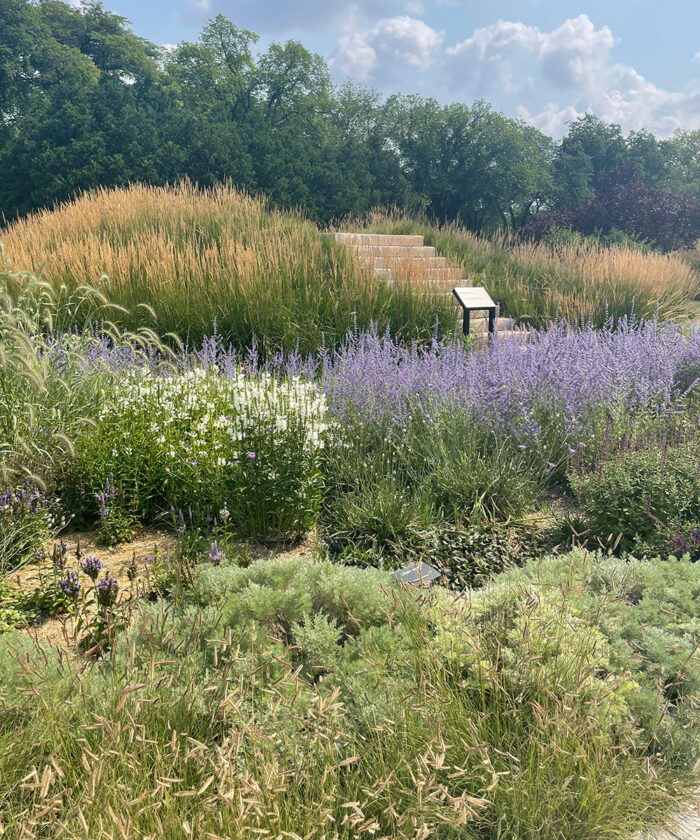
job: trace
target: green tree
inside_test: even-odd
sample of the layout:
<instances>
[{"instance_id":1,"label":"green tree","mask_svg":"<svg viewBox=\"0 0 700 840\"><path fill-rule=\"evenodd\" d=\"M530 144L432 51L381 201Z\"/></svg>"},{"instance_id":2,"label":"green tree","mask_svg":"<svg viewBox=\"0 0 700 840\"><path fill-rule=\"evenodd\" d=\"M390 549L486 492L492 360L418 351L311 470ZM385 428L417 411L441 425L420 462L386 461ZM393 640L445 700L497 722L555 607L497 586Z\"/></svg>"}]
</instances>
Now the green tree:
<instances>
[{"instance_id":1,"label":"green tree","mask_svg":"<svg viewBox=\"0 0 700 840\"><path fill-rule=\"evenodd\" d=\"M549 163L552 152L552 143L535 129L494 112L487 103L479 102L471 107L459 104L442 107L433 99L394 96L385 105L385 122L389 138L398 150L402 167L416 194L424 198L426 211L440 220L458 220L475 231L522 224L545 198L549 183Z\"/></svg>"},{"instance_id":2,"label":"green tree","mask_svg":"<svg viewBox=\"0 0 700 840\"><path fill-rule=\"evenodd\" d=\"M56 0L41 0L36 4L24 3L24 37L32 42L31 50L21 59L25 66L21 84L8 111L3 111L3 141L0 148L0 168L4 174L0 186L0 207L7 216L67 198L81 190L104 184L119 184L133 179L156 177L158 168L154 160L159 143L153 114L141 104L145 93L158 79L157 49L128 30L125 19L107 11L98 2L88 2L78 10Z\"/></svg>"},{"instance_id":3,"label":"green tree","mask_svg":"<svg viewBox=\"0 0 700 840\"><path fill-rule=\"evenodd\" d=\"M615 168L623 166L629 162L628 148L619 125L606 123L592 114L586 114L571 124L568 133L563 139L556 151L553 162L552 200L557 207L573 208L585 199L590 198L595 194L596 186L600 179Z\"/></svg>"},{"instance_id":4,"label":"green tree","mask_svg":"<svg viewBox=\"0 0 700 840\"><path fill-rule=\"evenodd\" d=\"M671 189L681 192L689 192L700 199L700 130L684 131L678 130L667 144L670 161L669 166L669 180Z\"/></svg>"}]
</instances>

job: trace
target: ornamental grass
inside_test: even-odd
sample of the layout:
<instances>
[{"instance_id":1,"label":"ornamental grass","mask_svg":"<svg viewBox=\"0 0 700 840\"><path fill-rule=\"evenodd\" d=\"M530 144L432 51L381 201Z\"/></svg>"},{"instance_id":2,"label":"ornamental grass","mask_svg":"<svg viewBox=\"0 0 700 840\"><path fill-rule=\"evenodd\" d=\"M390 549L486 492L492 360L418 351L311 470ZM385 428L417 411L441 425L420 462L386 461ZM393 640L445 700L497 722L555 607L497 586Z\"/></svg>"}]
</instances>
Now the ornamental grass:
<instances>
[{"instance_id":1,"label":"ornamental grass","mask_svg":"<svg viewBox=\"0 0 700 840\"><path fill-rule=\"evenodd\" d=\"M560 317L574 324L583 319L601 327L610 317L617 318L635 313L640 317L687 318L691 303L700 293L700 275L689 261L675 254L666 255L616 245L608 246L589 240L551 245L523 242L508 234L479 236L454 223L438 226L425 220L378 212L365 219L345 222L343 229L360 229L376 233L423 234L426 245L434 245L438 251L463 267L465 275L475 286L484 285L503 312L525 324L540 326Z\"/></svg>"},{"instance_id":2,"label":"ornamental grass","mask_svg":"<svg viewBox=\"0 0 700 840\"><path fill-rule=\"evenodd\" d=\"M35 212L0 231L0 243L5 247L6 269L38 272L54 288L98 287L114 303L129 311L111 314L114 321L128 330L150 325L161 335L173 333L196 342L216 328L237 347L295 348L310 352L343 336L354 327L367 328L374 321L412 339L432 335L436 321L454 325L454 305L444 295L437 298L429 288L413 288L409 282L390 284L361 268L343 248L321 238L317 228L297 214L269 209L264 199L251 197L226 184L202 191L188 182L172 187L131 186L115 190L99 189L54 209ZM17 273L6 282L15 294L23 279Z\"/></svg>"}]
</instances>

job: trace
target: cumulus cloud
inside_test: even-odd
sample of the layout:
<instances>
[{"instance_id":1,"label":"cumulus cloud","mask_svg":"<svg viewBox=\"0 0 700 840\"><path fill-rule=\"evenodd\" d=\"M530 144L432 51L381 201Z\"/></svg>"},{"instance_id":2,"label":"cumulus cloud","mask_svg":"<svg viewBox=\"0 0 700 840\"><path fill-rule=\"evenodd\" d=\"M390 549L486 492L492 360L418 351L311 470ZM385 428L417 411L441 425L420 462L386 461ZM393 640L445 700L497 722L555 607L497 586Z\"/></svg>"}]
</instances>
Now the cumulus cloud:
<instances>
[{"instance_id":1,"label":"cumulus cloud","mask_svg":"<svg viewBox=\"0 0 700 840\"><path fill-rule=\"evenodd\" d=\"M330 60L331 66L350 78L363 82L368 81L377 63L377 52L369 42L366 33L358 32L351 32L339 38L335 55Z\"/></svg>"},{"instance_id":2,"label":"cumulus cloud","mask_svg":"<svg viewBox=\"0 0 700 840\"><path fill-rule=\"evenodd\" d=\"M202 20L214 14L221 13L241 27L252 29L264 35L273 35L277 37L293 37L294 33L338 31L352 17L375 19L379 16L388 16L406 12L420 0L353 0L349 3L324 0L252 0L187 0L192 17Z\"/></svg>"},{"instance_id":3,"label":"cumulus cloud","mask_svg":"<svg viewBox=\"0 0 700 840\"><path fill-rule=\"evenodd\" d=\"M351 29L339 38L336 50L331 59L331 66L342 74L363 81L368 81L379 66L385 67L399 65L425 70L431 66L444 40L444 32L435 30L419 19L405 15L381 20L370 29Z\"/></svg>"},{"instance_id":4,"label":"cumulus cloud","mask_svg":"<svg viewBox=\"0 0 700 840\"><path fill-rule=\"evenodd\" d=\"M625 130L649 129L663 135L669 134L682 125L700 126L700 118L691 91L671 92L659 88L631 67L613 61L612 53L616 40L607 25L597 29L586 14L567 20L554 30L548 31L518 22L504 21L477 30L467 39L447 49L454 89L465 82L479 95L486 96L502 90L519 98L518 115L555 137L565 133L568 122L588 110L604 119L621 124ZM545 90L553 99L542 109L532 104ZM557 100L565 97L569 101L561 106Z\"/></svg>"}]
</instances>

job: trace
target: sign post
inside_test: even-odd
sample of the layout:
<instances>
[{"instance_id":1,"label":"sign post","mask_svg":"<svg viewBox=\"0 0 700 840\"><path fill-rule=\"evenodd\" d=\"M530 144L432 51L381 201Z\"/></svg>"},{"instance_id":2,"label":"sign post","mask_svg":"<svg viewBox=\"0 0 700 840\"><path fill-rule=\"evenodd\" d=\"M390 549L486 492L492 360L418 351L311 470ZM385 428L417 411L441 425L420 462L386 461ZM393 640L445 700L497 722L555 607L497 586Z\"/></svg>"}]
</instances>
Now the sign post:
<instances>
[{"instance_id":1,"label":"sign post","mask_svg":"<svg viewBox=\"0 0 700 840\"><path fill-rule=\"evenodd\" d=\"M496 305L483 287L459 287L453 289L453 293L463 310L463 333L468 336L470 332L470 313L473 311L488 311L488 329L489 333L493 334L495 329L496 309Z\"/></svg>"}]
</instances>

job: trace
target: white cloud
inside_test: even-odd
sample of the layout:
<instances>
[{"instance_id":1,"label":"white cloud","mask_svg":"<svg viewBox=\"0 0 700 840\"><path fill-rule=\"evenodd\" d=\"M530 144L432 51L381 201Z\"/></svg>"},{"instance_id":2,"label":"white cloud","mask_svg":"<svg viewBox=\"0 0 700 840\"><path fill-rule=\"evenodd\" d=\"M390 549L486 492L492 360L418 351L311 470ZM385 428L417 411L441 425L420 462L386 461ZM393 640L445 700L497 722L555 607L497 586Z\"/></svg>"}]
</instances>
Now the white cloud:
<instances>
[{"instance_id":1,"label":"white cloud","mask_svg":"<svg viewBox=\"0 0 700 840\"><path fill-rule=\"evenodd\" d=\"M188 0L189 4L191 8L196 14L201 15L207 15L211 13L212 9L211 0Z\"/></svg>"},{"instance_id":2,"label":"white cloud","mask_svg":"<svg viewBox=\"0 0 700 840\"><path fill-rule=\"evenodd\" d=\"M306 32L338 32L350 19L358 16L371 20L403 13L419 7L420 0L352 0L348 2L336 2L332 0L187 0L193 19L201 22L208 17L220 13L242 27L251 29L263 35L285 38L297 37Z\"/></svg>"},{"instance_id":3,"label":"white cloud","mask_svg":"<svg viewBox=\"0 0 700 840\"><path fill-rule=\"evenodd\" d=\"M371 29L357 29L353 21L344 35L339 38L336 50L331 59L331 65L345 75L366 82L378 68L386 69L397 64L424 70L430 67L441 47L445 32L438 32L420 20L406 15L381 20Z\"/></svg>"},{"instance_id":4,"label":"white cloud","mask_svg":"<svg viewBox=\"0 0 700 840\"><path fill-rule=\"evenodd\" d=\"M558 137L566 133L567 125L585 114L572 106L561 108L556 103L550 103L539 113L533 114L523 105L517 106L516 111L518 117L528 123L534 125L547 135Z\"/></svg>"},{"instance_id":5,"label":"white cloud","mask_svg":"<svg viewBox=\"0 0 700 840\"><path fill-rule=\"evenodd\" d=\"M565 133L567 123L589 110L605 120L621 124L625 130L649 129L665 136L681 126L700 126L700 116L690 91L670 92L657 87L631 67L612 61L612 53L616 40L607 25L597 29L586 14L567 20L554 30L547 31L518 22L504 21L476 30L469 38L447 49L454 88L464 87L483 97L502 90L520 100L517 110L520 117L557 137ZM562 105L552 100L542 109L532 103L541 102L542 91L557 98L566 96L569 101Z\"/></svg>"},{"instance_id":6,"label":"white cloud","mask_svg":"<svg viewBox=\"0 0 700 840\"><path fill-rule=\"evenodd\" d=\"M376 43L379 51L389 57L399 62L422 69L426 69L431 65L435 53L439 50L444 38L444 32L438 32L420 20L407 16L401 16L380 21L372 31L372 38Z\"/></svg>"},{"instance_id":7,"label":"white cloud","mask_svg":"<svg viewBox=\"0 0 700 840\"><path fill-rule=\"evenodd\" d=\"M367 82L377 62L377 55L375 50L368 41L364 33L352 32L340 37L338 41L336 53L330 61L331 66L338 69L342 74L360 82Z\"/></svg>"}]
</instances>

